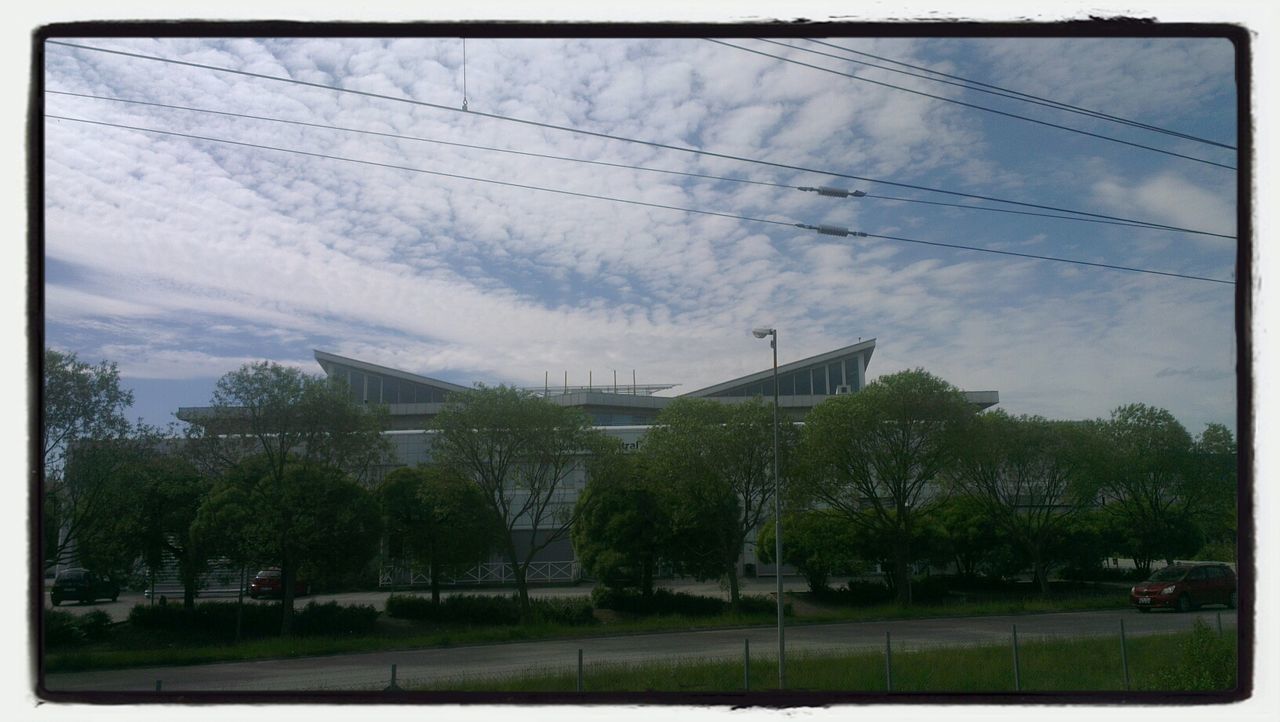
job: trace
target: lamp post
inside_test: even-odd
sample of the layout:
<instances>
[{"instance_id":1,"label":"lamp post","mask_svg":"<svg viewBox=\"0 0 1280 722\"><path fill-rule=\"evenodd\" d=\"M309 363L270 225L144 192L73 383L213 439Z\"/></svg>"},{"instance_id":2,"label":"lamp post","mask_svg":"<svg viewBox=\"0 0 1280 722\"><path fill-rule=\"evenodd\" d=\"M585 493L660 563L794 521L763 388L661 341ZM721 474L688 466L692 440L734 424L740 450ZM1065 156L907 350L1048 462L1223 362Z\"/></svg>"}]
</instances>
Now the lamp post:
<instances>
[{"instance_id":1,"label":"lamp post","mask_svg":"<svg viewBox=\"0 0 1280 722\"><path fill-rule=\"evenodd\" d=\"M777 355L777 328L755 328L752 333L758 340L769 336L773 357L773 394L774 398L773 441L773 475L775 484L774 495L775 519L775 574L777 586L778 673L779 689L785 689L785 642L783 585L781 568L783 563L782 548L781 508L780 504L781 490L781 483L779 471L779 393Z\"/></svg>"}]
</instances>

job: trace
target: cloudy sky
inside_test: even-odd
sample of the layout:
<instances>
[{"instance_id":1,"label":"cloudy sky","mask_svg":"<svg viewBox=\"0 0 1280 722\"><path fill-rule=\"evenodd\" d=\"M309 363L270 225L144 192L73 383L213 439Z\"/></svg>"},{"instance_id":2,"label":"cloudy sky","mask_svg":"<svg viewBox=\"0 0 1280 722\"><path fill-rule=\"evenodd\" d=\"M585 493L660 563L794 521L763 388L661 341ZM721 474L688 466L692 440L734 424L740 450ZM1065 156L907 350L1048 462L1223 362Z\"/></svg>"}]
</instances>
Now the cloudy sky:
<instances>
[{"instance_id":1,"label":"cloudy sky","mask_svg":"<svg viewBox=\"0 0 1280 722\"><path fill-rule=\"evenodd\" d=\"M769 366L769 349L749 333L760 324L779 328L781 363L875 337L869 378L919 366L966 390L996 389L1007 411L1073 419L1105 416L1120 403L1141 402L1168 408L1195 434L1211 421L1236 427L1234 285L910 243L901 239L970 246L1229 281L1235 279L1236 170L1234 47L1222 38L846 38L710 41L703 39L467 39L465 73L461 38L391 39L56 38L56 42L136 54L143 58L49 43L44 51L45 123L45 323L48 346L118 363L137 400L132 415L165 424L177 407L206 404L216 378L248 361L269 359L319 373L311 351L320 349L463 384L570 382L636 380L688 391ZM1036 105L941 82L894 61L1037 96ZM760 161L746 162L492 118L518 119ZM827 198L794 187L826 185L867 192L867 198ZM1066 219L997 211L1072 214L957 195L966 194L1092 214ZM1108 140L919 95L924 93L1112 138ZM793 224L847 227L870 237L838 237L800 228ZM1047 100L1125 119L1126 124L1045 106ZM852 60L925 75L916 78Z\"/></svg>"}]
</instances>

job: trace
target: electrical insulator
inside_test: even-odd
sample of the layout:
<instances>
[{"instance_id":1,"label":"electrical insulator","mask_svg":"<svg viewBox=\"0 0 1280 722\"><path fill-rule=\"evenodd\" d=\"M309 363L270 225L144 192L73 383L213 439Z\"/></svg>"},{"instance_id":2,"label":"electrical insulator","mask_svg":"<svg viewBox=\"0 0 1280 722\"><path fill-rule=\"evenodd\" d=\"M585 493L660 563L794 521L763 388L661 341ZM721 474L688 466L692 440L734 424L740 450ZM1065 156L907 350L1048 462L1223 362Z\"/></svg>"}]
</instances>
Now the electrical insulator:
<instances>
[{"instance_id":1,"label":"electrical insulator","mask_svg":"<svg viewBox=\"0 0 1280 722\"><path fill-rule=\"evenodd\" d=\"M846 198L844 197L861 197L866 195L866 193L858 190L850 191L845 189L827 186L821 186L819 187L800 187L799 190L812 192L816 192L822 196Z\"/></svg>"}]
</instances>

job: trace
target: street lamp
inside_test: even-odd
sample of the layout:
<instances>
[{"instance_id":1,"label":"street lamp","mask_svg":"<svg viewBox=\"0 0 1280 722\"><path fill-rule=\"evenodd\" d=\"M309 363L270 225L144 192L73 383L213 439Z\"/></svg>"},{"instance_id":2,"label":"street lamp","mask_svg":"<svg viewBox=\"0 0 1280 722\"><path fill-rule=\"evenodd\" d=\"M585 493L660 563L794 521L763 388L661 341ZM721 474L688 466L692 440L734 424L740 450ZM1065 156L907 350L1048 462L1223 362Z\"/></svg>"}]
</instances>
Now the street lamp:
<instances>
[{"instance_id":1,"label":"street lamp","mask_svg":"<svg viewBox=\"0 0 1280 722\"><path fill-rule=\"evenodd\" d=\"M754 328L752 332L757 339L770 338L770 343L773 353L773 389L774 403L773 438L773 461L775 521L775 574L777 586L778 671L779 689L785 689L785 652L784 609L782 573L782 537L780 504L781 490L781 482L779 472L779 391L777 357L777 328Z\"/></svg>"}]
</instances>

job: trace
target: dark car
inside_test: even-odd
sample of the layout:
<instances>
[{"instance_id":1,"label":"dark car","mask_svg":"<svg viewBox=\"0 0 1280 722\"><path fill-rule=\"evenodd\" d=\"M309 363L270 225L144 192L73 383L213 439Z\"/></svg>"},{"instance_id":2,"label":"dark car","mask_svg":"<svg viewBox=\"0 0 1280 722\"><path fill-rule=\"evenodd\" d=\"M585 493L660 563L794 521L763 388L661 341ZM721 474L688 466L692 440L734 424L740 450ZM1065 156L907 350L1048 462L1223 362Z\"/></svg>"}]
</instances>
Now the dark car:
<instances>
[{"instance_id":1,"label":"dark car","mask_svg":"<svg viewBox=\"0 0 1280 722\"><path fill-rule=\"evenodd\" d=\"M116 601L120 593L119 585L113 580L82 568L66 569L57 574L50 592L51 602L55 607L67 600L75 600L85 604L104 598Z\"/></svg>"},{"instance_id":2,"label":"dark car","mask_svg":"<svg viewBox=\"0 0 1280 722\"><path fill-rule=\"evenodd\" d=\"M266 569L258 572L250 583L248 592L250 597L256 599L262 597L282 597L282 586L281 571L277 569ZM309 595L310 591L309 583L303 580L295 579L294 584L294 597Z\"/></svg>"},{"instance_id":3,"label":"dark car","mask_svg":"<svg viewBox=\"0 0 1280 722\"><path fill-rule=\"evenodd\" d=\"M1149 579L1134 586L1130 593L1130 603L1141 612L1147 612L1154 608L1171 608L1184 612L1208 604L1221 604L1234 609L1237 604L1237 583L1235 573L1229 565L1222 563L1200 563L1196 564L1173 564L1153 573Z\"/></svg>"}]
</instances>

